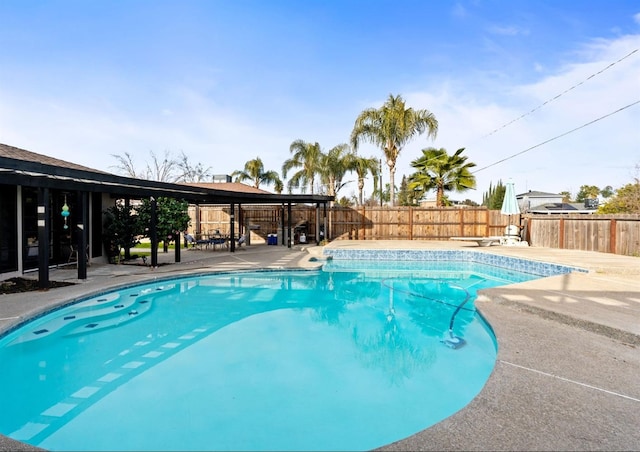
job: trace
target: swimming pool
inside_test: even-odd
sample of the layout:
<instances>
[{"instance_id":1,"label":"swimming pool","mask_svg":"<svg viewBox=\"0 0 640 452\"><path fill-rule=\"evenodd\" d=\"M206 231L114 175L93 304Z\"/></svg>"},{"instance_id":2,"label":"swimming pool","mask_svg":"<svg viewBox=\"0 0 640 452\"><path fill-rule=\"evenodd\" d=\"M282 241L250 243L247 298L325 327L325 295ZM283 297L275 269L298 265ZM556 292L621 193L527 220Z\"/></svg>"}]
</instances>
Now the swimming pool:
<instances>
[{"instance_id":1,"label":"swimming pool","mask_svg":"<svg viewBox=\"0 0 640 452\"><path fill-rule=\"evenodd\" d=\"M334 260L321 271L274 271L215 274L161 281L94 296L40 318L0 338L0 361L6 370L0 377L0 405L0 432L8 436L52 450L212 450L364 450L390 443L430 426L462 408L479 392L494 366L496 349L493 335L473 310L473 295L478 288L538 277L484 265L448 267L397 263L346 262ZM453 319L453 333L465 340L462 348L444 346Z\"/></svg>"}]
</instances>

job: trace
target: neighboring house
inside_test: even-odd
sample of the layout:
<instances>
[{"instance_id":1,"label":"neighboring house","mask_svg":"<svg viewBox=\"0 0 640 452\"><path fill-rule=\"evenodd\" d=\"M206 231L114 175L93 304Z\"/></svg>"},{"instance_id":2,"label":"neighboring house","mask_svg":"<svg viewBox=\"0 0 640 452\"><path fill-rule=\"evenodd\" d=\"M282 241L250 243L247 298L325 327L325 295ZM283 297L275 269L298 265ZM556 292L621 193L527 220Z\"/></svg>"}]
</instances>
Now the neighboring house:
<instances>
[{"instance_id":1,"label":"neighboring house","mask_svg":"<svg viewBox=\"0 0 640 452\"><path fill-rule=\"evenodd\" d=\"M583 203L571 203L563 202L563 194L550 193L530 190L528 192L516 195L516 197L522 213L543 214L564 214L571 213L592 214L597 210L598 204L598 199L591 199L587 200Z\"/></svg>"}]
</instances>

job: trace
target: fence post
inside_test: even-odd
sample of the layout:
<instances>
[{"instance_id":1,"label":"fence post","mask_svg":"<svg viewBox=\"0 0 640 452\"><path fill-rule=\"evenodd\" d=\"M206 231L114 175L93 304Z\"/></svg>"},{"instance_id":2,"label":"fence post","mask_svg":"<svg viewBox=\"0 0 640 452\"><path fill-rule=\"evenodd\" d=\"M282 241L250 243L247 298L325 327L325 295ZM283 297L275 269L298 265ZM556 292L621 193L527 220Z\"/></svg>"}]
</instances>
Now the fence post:
<instances>
[{"instance_id":1,"label":"fence post","mask_svg":"<svg viewBox=\"0 0 640 452\"><path fill-rule=\"evenodd\" d=\"M559 239L558 248L560 249L564 249L564 243L565 225L564 218L561 217L559 220Z\"/></svg>"},{"instance_id":2,"label":"fence post","mask_svg":"<svg viewBox=\"0 0 640 452\"><path fill-rule=\"evenodd\" d=\"M413 240L413 216L414 212L413 207L409 206L409 240Z\"/></svg>"},{"instance_id":3,"label":"fence post","mask_svg":"<svg viewBox=\"0 0 640 452\"><path fill-rule=\"evenodd\" d=\"M487 208L485 211L485 236L490 236L490 210Z\"/></svg>"},{"instance_id":4,"label":"fence post","mask_svg":"<svg viewBox=\"0 0 640 452\"><path fill-rule=\"evenodd\" d=\"M616 249L617 245L616 241L617 237L616 228L616 223L617 225L616 219L611 219L610 222L610 248L609 252L612 253L616 254Z\"/></svg>"}]
</instances>

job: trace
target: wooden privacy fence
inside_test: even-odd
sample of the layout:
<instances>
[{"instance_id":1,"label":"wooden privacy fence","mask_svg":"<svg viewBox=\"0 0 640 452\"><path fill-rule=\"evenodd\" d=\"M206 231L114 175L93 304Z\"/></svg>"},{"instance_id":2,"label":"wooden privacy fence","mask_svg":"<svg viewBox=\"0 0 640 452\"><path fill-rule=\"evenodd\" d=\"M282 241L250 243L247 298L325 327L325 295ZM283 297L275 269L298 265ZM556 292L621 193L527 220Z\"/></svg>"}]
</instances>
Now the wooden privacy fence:
<instances>
[{"instance_id":1,"label":"wooden privacy fence","mask_svg":"<svg viewBox=\"0 0 640 452\"><path fill-rule=\"evenodd\" d=\"M297 205L291 209L291 223L293 227L305 227L309 241L314 241L317 221L322 226L327 222L328 238L332 240L356 239L361 240L446 240L452 237L502 235L505 227L509 223L509 219L498 211L494 211L483 208L428 208L406 207L362 207L356 208L334 207L326 210L326 220L323 208L317 216L315 206ZM235 215L236 223L234 234L239 234L239 227L250 229L252 236L264 238L269 234L281 232L284 215L285 228L288 224L287 209L280 206L243 206L240 213L236 207ZM218 230L224 234L228 233L230 225L228 207L216 206L191 206L189 212L191 219L191 230L196 234L206 235ZM519 215L510 219L513 224L519 224Z\"/></svg>"},{"instance_id":2,"label":"wooden privacy fence","mask_svg":"<svg viewBox=\"0 0 640 452\"><path fill-rule=\"evenodd\" d=\"M552 215L523 215L524 237L532 246L579 250L594 251L634 256L640 256L640 215L634 214L599 215L595 214L588 215L582 214L556 214Z\"/></svg>"},{"instance_id":3,"label":"wooden privacy fence","mask_svg":"<svg viewBox=\"0 0 640 452\"><path fill-rule=\"evenodd\" d=\"M429 208L407 207L366 207L348 208L333 207L329 213L330 235L334 239L381 240L447 240L452 237L468 237L502 235L510 219L497 211L489 210L485 208ZM519 216L513 216L511 220L513 224L519 224Z\"/></svg>"},{"instance_id":4,"label":"wooden privacy fence","mask_svg":"<svg viewBox=\"0 0 640 452\"><path fill-rule=\"evenodd\" d=\"M522 236L531 246L594 251L636 256L640 256L640 215L555 214L549 215L515 215L510 218L495 210L479 207L451 208L387 207L374 207L366 206L357 208L335 207L326 210L327 236L330 240L448 240L452 237L472 237L503 236L506 225L513 224L522 227ZM236 236L240 231L240 227L251 232L251 241L266 240L267 234L282 234L283 214L286 228L288 224L287 209L280 206L243 206L240 213L236 207ZM198 225L203 235L217 229L226 234L229 229L229 207L211 206L202 206L197 210L190 208L192 227L195 231L195 213L199 215ZM291 208L291 226L306 229L308 243L316 240L315 234L317 221L322 227L325 221L323 208L317 216L315 206L297 205Z\"/></svg>"},{"instance_id":5,"label":"wooden privacy fence","mask_svg":"<svg viewBox=\"0 0 640 452\"><path fill-rule=\"evenodd\" d=\"M240 209L237 205L234 212L235 221L234 226L234 234L237 238L242 231L250 231L249 240L258 243L266 239L269 234L282 234L283 217L285 221L285 229L288 225L287 208L282 206L244 206ZM196 206L191 205L188 212L191 219L190 231L197 237L207 237L219 231L222 235L230 235L230 210L229 206L207 205ZM291 222L293 227L305 225L309 237L308 241L315 241L316 210L314 206L301 205L292 207L291 216ZM319 218L320 224L323 224L323 220Z\"/></svg>"}]
</instances>

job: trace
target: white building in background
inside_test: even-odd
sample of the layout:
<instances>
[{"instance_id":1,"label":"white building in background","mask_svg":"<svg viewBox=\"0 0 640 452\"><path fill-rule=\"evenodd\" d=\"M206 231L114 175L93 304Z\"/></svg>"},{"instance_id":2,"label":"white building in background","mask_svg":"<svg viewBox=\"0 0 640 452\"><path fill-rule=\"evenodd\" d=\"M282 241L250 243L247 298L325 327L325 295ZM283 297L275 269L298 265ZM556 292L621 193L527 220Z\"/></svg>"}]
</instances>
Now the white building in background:
<instances>
[{"instance_id":1,"label":"white building in background","mask_svg":"<svg viewBox=\"0 0 640 452\"><path fill-rule=\"evenodd\" d=\"M562 194L534 191L530 191L515 196L522 212L522 213L545 214L564 214L573 213L592 214L598 209L598 199L589 199L582 203L572 203L564 202Z\"/></svg>"}]
</instances>

